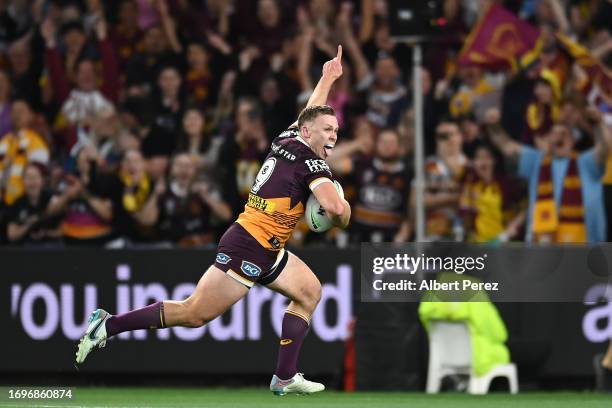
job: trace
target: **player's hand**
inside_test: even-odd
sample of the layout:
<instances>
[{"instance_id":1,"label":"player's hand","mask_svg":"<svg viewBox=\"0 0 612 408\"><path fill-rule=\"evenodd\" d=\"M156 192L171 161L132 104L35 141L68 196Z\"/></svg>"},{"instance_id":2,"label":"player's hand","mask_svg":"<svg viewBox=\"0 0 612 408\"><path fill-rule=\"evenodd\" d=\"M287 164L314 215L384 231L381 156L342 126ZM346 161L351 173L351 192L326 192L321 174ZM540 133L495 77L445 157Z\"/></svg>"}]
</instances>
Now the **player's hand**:
<instances>
[{"instance_id":1,"label":"player's hand","mask_svg":"<svg viewBox=\"0 0 612 408\"><path fill-rule=\"evenodd\" d=\"M332 79L330 80L334 81L339 78L342 74L342 66L341 62L342 56L342 46L338 45L337 51L337 55L331 60L326 62L323 67L322 73L322 77Z\"/></svg>"}]
</instances>

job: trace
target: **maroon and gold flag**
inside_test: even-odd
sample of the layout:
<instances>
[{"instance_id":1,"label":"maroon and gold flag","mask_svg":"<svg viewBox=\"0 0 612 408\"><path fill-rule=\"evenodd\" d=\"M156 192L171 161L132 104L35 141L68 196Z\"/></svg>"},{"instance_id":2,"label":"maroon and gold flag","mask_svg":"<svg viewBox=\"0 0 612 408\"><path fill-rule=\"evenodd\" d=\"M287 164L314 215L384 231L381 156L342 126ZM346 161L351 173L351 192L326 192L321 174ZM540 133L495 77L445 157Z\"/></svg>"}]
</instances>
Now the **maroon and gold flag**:
<instances>
[{"instance_id":1,"label":"maroon and gold flag","mask_svg":"<svg viewBox=\"0 0 612 408\"><path fill-rule=\"evenodd\" d=\"M560 33L559 32L556 36L560 45L586 73L590 83L599 87L600 91L610 99L612 96L612 72L598 59L592 56L588 50L568 37Z\"/></svg>"},{"instance_id":2,"label":"maroon and gold flag","mask_svg":"<svg viewBox=\"0 0 612 408\"><path fill-rule=\"evenodd\" d=\"M519 18L499 5L494 4L487 9L469 35L460 53L458 61L459 65L478 65L491 70L505 70L510 69L514 71L518 70L521 56L533 49L539 36L539 30Z\"/></svg>"}]
</instances>

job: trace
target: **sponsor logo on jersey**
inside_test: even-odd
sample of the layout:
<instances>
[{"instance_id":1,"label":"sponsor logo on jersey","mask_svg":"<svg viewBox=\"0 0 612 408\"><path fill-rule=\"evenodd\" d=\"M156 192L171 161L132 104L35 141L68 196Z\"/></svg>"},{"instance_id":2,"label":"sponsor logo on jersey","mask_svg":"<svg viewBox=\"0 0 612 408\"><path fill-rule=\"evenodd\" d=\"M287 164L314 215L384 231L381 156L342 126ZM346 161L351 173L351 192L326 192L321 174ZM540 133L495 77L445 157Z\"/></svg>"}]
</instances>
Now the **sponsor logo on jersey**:
<instances>
[{"instance_id":1,"label":"sponsor logo on jersey","mask_svg":"<svg viewBox=\"0 0 612 408\"><path fill-rule=\"evenodd\" d=\"M241 266L241 270L247 275L252 277L256 277L260 275L262 271L261 272L261 268L253 263L246 261L243 260Z\"/></svg>"},{"instance_id":2,"label":"sponsor logo on jersey","mask_svg":"<svg viewBox=\"0 0 612 408\"><path fill-rule=\"evenodd\" d=\"M314 173L321 172L327 172L331 174L330 168L329 167L325 160L319 159L307 159L309 160L305 160L305 164L306 164L310 172Z\"/></svg>"},{"instance_id":3,"label":"sponsor logo on jersey","mask_svg":"<svg viewBox=\"0 0 612 408\"><path fill-rule=\"evenodd\" d=\"M280 345L288 345L292 343L294 341L291 339L281 339L280 341Z\"/></svg>"},{"instance_id":4,"label":"sponsor logo on jersey","mask_svg":"<svg viewBox=\"0 0 612 408\"><path fill-rule=\"evenodd\" d=\"M254 194L249 194L249 196L246 205L253 208L260 210L267 213L271 213L275 210L276 204L275 202L265 199Z\"/></svg>"},{"instance_id":5,"label":"sponsor logo on jersey","mask_svg":"<svg viewBox=\"0 0 612 408\"><path fill-rule=\"evenodd\" d=\"M273 143L271 147L271 151L282 159L284 159L292 162L295 161L297 156L293 153L280 145Z\"/></svg>"},{"instance_id":6,"label":"sponsor logo on jersey","mask_svg":"<svg viewBox=\"0 0 612 408\"><path fill-rule=\"evenodd\" d=\"M221 264L227 264L231 261L231 257L223 253L218 253L216 256L216 262L220 263Z\"/></svg>"}]
</instances>

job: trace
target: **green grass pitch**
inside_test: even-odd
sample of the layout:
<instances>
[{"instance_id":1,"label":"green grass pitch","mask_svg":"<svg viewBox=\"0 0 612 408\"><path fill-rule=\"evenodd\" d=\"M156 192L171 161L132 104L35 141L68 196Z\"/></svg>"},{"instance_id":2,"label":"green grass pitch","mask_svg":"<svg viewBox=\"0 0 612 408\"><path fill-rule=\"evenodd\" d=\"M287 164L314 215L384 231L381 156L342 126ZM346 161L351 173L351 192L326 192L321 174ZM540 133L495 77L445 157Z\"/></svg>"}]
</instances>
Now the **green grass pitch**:
<instances>
[{"instance_id":1,"label":"green grass pitch","mask_svg":"<svg viewBox=\"0 0 612 408\"><path fill-rule=\"evenodd\" d=\"M461 394L448 394L428 395L421 393L366 392L348 393L330 391L308 396L288 395L281 397L274 396L265 389L250 389L162 388L85 388L74 388L73 401L52 401L48 400L16 403L5 398L0 401L0 407L42 407L46 408L65 407L159 407L179 408L184 407L217 408L268 408L272 407L309 408L448 408L488 407L499 408L566 408L612 407L612 395L605 395L589 393L524 393L513 396L507 394L497 393L484 396L472 396Z\"/></svg>"}]
</instances>

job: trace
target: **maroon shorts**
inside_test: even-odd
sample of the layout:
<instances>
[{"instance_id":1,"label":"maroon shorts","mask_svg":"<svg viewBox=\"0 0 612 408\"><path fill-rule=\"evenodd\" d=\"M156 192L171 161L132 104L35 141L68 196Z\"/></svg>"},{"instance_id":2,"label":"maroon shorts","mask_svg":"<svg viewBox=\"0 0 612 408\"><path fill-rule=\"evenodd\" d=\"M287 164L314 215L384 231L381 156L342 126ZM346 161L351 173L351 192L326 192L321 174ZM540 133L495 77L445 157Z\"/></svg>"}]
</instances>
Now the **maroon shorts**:
<instances>
[{"instance_id":1,"label":"maroon shorts","mask_svg":"<svg viewBox=\"0 0 612 408\"><path fill-rule=\"evenodd\" d=\"M250 288L256 283L263 285L267 285L274 281L283 270L287 262L288 256L288 252L283 249L276 251L269 250L264 247L238 223L233 223L221 238L218 247L214 265L239 282Z\"/></svg>"}]
</instances>

